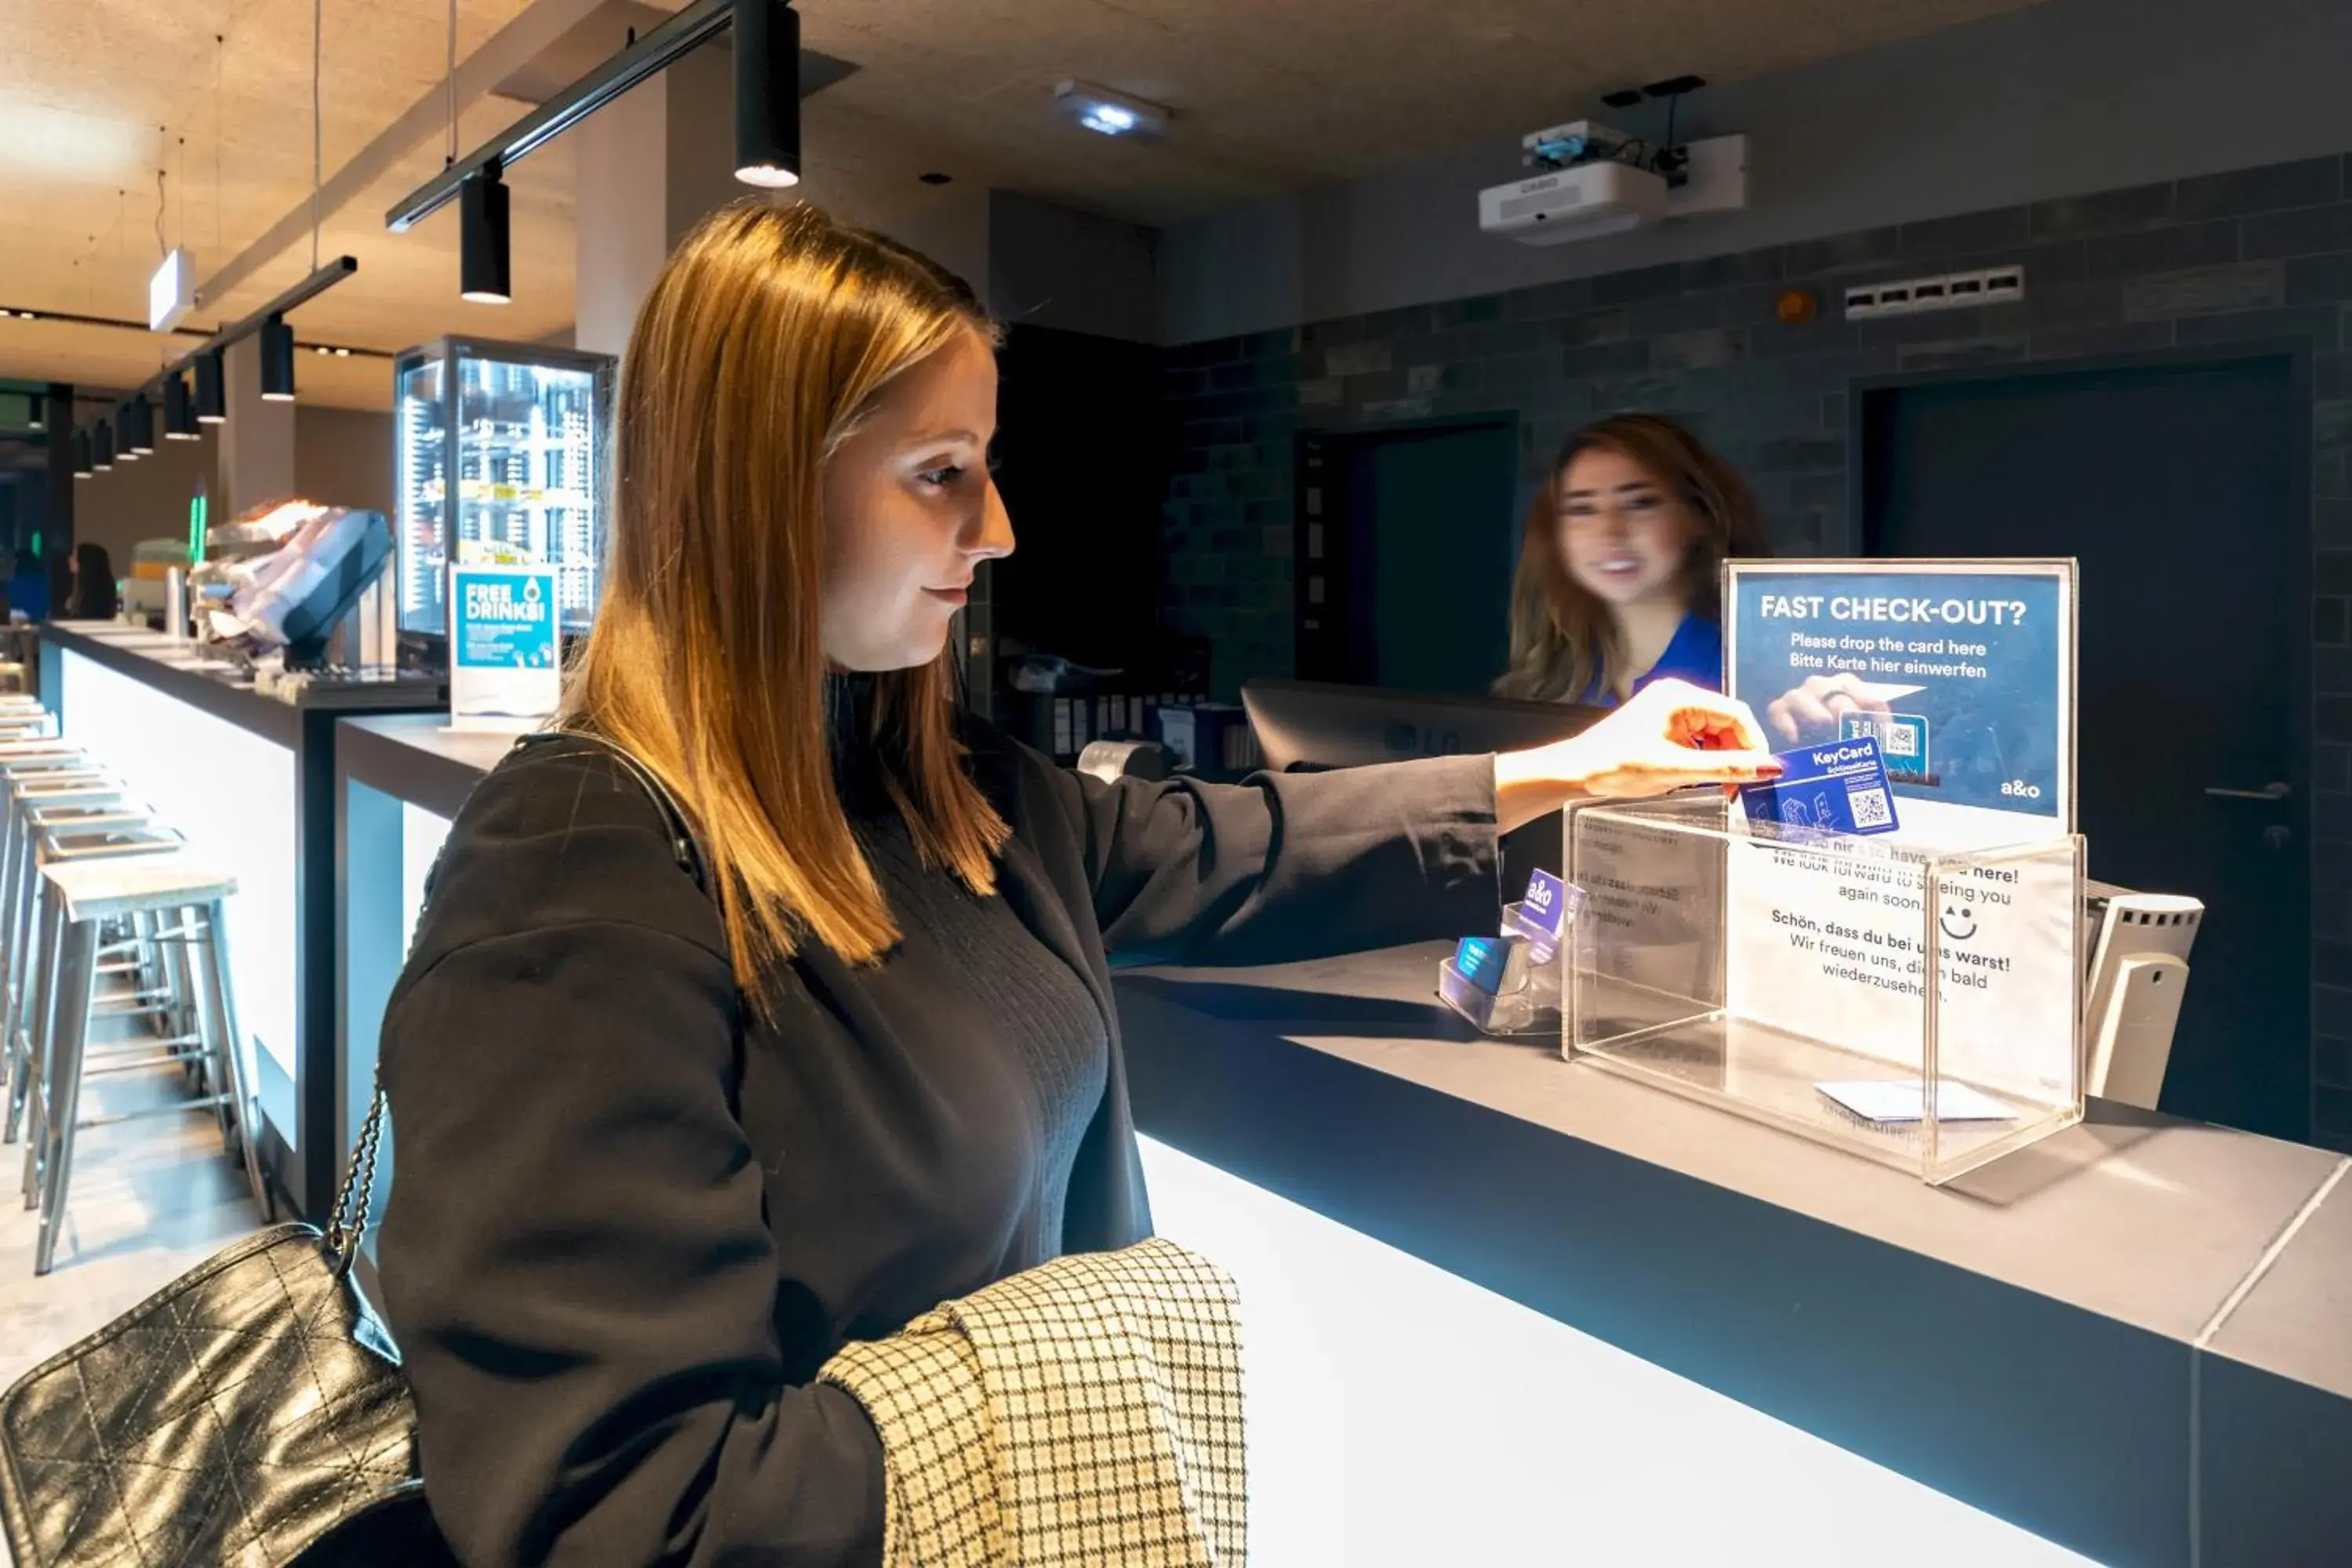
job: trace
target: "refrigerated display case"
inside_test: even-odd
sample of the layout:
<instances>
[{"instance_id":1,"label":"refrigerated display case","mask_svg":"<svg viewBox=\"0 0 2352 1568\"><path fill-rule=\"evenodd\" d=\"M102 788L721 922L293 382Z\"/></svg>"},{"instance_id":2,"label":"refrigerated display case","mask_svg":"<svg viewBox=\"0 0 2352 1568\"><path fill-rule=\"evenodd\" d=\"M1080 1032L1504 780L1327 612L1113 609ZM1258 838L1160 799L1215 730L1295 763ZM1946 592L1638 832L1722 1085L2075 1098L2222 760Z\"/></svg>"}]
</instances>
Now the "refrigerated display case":
<instances>
[{"instance_id":1,"label":"refrigerated display case","mask_svg":"<svg viewBox=\"0 0 2352 1568\"><path fill-rule=\"evenodd\" d=\"M615 360L611 356L537 346L449 337L403 353L396 360L399 627L404 637L446 638L447 568L454 549L461 561L530 561L556 568L560 620L566 634L585 631L597 601L599 553L606 515L603 472Z\"/></svg>"}]
</instances>

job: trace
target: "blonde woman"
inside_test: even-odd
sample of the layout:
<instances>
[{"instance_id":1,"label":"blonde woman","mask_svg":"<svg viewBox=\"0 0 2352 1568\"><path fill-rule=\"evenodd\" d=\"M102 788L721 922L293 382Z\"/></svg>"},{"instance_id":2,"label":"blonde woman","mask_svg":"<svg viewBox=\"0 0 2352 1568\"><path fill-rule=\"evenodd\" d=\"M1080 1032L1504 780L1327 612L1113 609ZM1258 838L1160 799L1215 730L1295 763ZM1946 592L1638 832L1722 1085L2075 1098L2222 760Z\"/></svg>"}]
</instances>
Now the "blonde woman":
<instances>
[{"instance_id":1,"label":"blonde woman","mask_svg":"<svg viewBox=\"0 0 2352 1568\"><path fill-rule=\"evenodd\" d=\"M1615 706L1653 680L1675 679L1718 690L1723 682L1718 570L1725 558L1769 553L1760 516L1741 475L1679 424L1658 414L1608 416L1578 431L1564 444L1527 516L1513 593L1510 668L1495 687L1497 696Z\"/></svg>"},{"instance_id":2,"label":"blonde woman","mask_svg":"<svg viewBox=\"0 0 2352 1568\"><path fill-rule=\"evenodd\" d=\"M379 1244L385 1303L415 1390L427 1499L458 1560L479 1568L538 1563L837 1564L879 1561L885 1483L877 1437L857 1404L813 1374L845 1342L886 1337L934 1305L1073 1250L1118 1248L1150 1233L1108 980L1112 959L1258 960L1492 929L1496 830L1577 796L1741 781L1770 767L1751 715L1701 692L1673 688L1555 748L1231 786L1103 784L957 718L944 643L976 568L1014 542L987 465L997 401L992 325L960 283L912 252L803 208L736 206L713 215L675 253L642 308L625 361L616 428L617 509L604 598L569 687L562 738L521 748L484 782L455 822L383 1031L398 1169ZM676 835L637 767L672 795L691 833Z\"/></svg>"}]
</instances>

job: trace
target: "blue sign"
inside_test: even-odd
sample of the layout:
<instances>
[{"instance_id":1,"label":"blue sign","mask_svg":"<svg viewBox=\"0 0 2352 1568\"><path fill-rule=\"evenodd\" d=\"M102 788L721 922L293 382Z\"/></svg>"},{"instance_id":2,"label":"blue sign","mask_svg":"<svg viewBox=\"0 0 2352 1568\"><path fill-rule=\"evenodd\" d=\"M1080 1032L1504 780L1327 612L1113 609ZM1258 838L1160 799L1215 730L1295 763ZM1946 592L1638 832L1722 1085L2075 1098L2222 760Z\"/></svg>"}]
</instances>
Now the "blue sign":
<instances>
[{"instance_id":1,"label":"blue sign","mask_svg":"<svg viewBox=\"0 0 2352 1568\"><path fill-rule=\"evenodd\" d=\"M1727 690L1755 710L1774 751L1842 742L1874 742L1895 793L1900 798L2053 818L2063 831L2073 826L2074 568L2072 562L1891 562L1734 563L1726 569Z\"/></svg>"},{"instance_id":2,"label":"blue sign","mask_svg":"<svg viewBox=\"0 0 2352 1568\"><path fill-rule=\"evenodd\" d=\"M454 568L455 589L452 652L454 664L469 670L554 670L559 665L554 572L509 567L475 568L460 566Z\"/></svg>"}]
</instances>

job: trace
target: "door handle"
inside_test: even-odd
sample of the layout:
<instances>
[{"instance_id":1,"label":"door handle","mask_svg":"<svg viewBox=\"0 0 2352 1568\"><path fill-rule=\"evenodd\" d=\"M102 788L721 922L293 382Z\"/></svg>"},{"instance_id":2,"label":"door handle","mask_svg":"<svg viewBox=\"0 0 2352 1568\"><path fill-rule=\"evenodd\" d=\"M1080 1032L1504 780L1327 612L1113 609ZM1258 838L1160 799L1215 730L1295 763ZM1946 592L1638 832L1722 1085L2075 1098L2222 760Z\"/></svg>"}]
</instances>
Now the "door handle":
<instances>
[{"instance_id":1,"label":"door handle","mask_svg":"<svg viewBox=\"0 0 2352 1568\"><path fill-rule=\"evenodd\" d=\"M2208 796L2219 798L2274 802L2286 798L2291 793L2291 785L2283 782L2272 782L2258 789L2242 789L2213 786L2206 786L2204 792Z\"/></svg>"}]
</instances>

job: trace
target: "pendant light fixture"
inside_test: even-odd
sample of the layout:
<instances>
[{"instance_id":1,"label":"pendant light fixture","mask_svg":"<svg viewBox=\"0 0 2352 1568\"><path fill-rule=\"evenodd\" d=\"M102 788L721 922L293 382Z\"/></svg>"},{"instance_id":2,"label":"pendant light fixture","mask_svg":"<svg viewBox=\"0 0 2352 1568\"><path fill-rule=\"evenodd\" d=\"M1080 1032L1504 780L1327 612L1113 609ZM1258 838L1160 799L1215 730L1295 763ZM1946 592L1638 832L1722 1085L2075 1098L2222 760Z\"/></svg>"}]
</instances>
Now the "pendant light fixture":
<instances>
[{"instance_id":1,"label":"pendant light fixture","mask_svg":"<svg viewBox=\"0 0 2352 1568\"><path fill-rule=\"evenodd\" d=\"M257 334L260 363L261 398L266 401L289 402L295 398L294 334L281 316L272 316L264 322Z\"/></svg>"},{"instance_id":2,"label":"pendant light fixture","mask_svg":"<svg viewBox=\"0 0 2352 1568\"><path fill-rule=\"evenodd\" d=\"M151 455L153 450L152 406L142 393L126 401L121 407L120 445L118 456L136 458Z\"/></svg>"},{"instance_id":3,"label":"pendant light fixture","mask_svg":"<svg viewBox=\"0 0 2352 1568\"><path fill-rule=\"evenodd\" d=\"M95 425L92 434L92 462L94 471L103 472L111 470L115 459L114 433L109 421L101 420Z\"/></svg>"},{"instance_id":4,"label":"pendant light fixture","mask_svg":"<svg viewBox=\"0 0 2352 1568\"><path fill-rule=\"evenodd\" d=\"M194 413L198 424L222 424L226 420L225 380L224 350L215 349L197 354L194 359Z\"/></svg>"},{"instance_id":5,"label":"pendant light fixture","mask_svg":"<svg viewBox=\"0 0 2352 1568\"><path fill-rule=\"evenodd\" d=\"M764 188L784 188L799 184L801 158L799 103L800 18L784 0L734 0L733 31L736 177L740 183Z\"/></svg>"},{"instance_id":6,"label":"pendant light fixture","mask_svg":"<svg viewBox=\"0 0 2352 1568\"><path fill-rule=\"evenodd\" d=\"M461 297L469 302L497 304L510 303L509 193L502 181L498 164L493 163L466 178L460 189L461 247Z\"/></svg>"},{"instance_id":7,"label":"pendant light fixture","mask_svg":"<svg viewBox=\"0 0 2352 1568\"><path fill-rule=\"evenodd\" d=\"M77 431L72 434L71 444L74 476L77 479L89 479L92 472L91 438L87 431Z\"/></svg>"},{"instance_id":8,"label":"pendant light fixture","mask_svg":"<svg viewBox=\"0 0 2352 1568\"><path fill-rule=\"evenodd\" d=\"M163 383L164 437L171 440L186 441L200 439L200 433L193 407L188 383L184 375L175 372L166 376Z\"/></svg>"}]
</instances>

